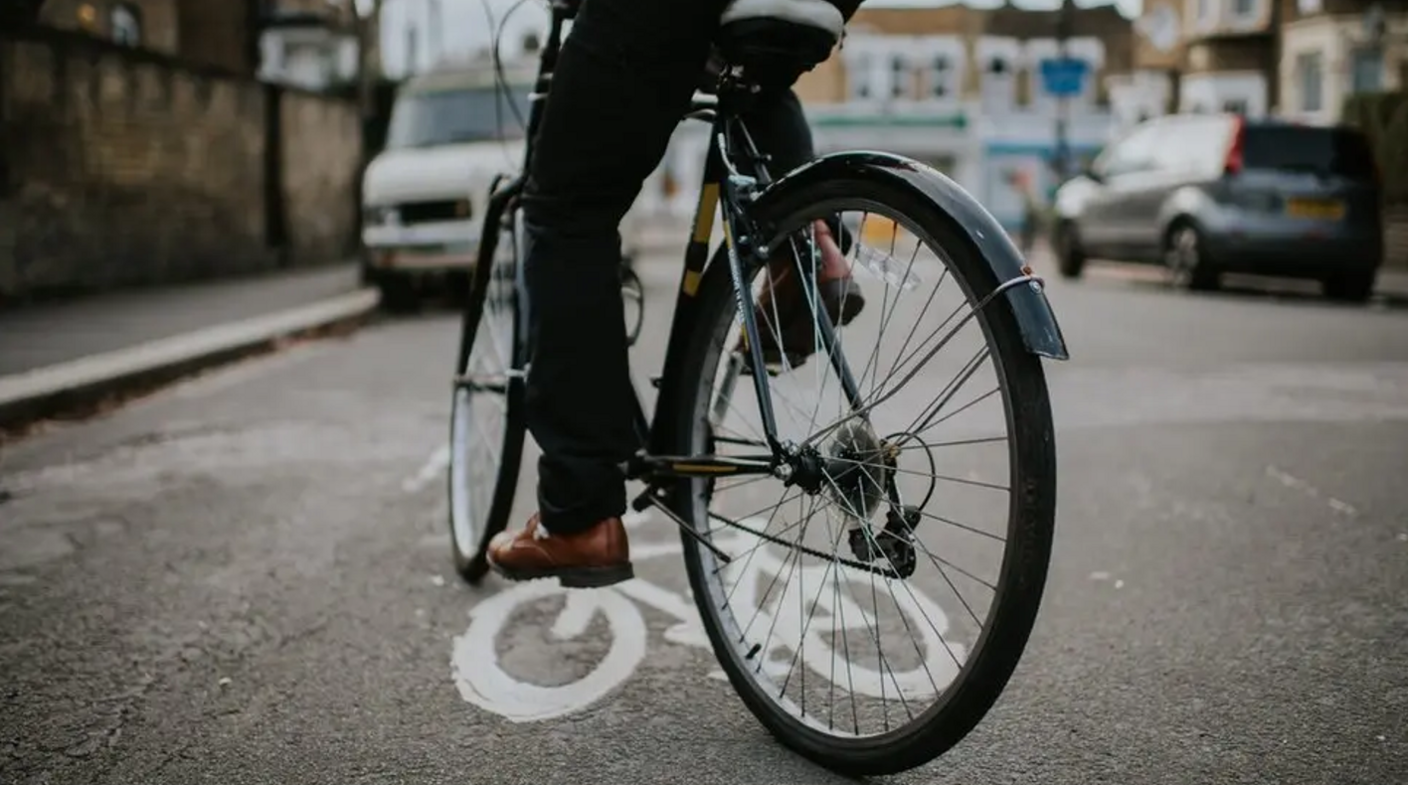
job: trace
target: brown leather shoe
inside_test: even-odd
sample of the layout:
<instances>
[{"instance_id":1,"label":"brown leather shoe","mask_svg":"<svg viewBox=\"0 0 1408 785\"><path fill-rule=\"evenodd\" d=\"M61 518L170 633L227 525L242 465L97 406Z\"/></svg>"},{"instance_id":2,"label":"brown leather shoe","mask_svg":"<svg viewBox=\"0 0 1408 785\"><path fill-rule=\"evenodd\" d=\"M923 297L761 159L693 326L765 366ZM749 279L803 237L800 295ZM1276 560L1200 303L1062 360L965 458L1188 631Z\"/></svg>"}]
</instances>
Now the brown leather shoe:
<instances>
[{"instance_id":1,"label":"brown leather shoe","mask_svg":"<svg viewBox=\"0 0 1408 785\"><path fill-rule=\"evenodd\" d=\"M755 304L754 316L758 324L760 343L764 360L770 367L781 364L785 355L789 367L800 367L816 350L815 320L797 266L789 260L773 265ZM817 297L835 327L847 326L863 309L865 300L859 285L850 275L849 266L826 225L818 220L816 227L816 241L822 255L822 262L817 279Z\"/></svg>"},{"instance_id":2,"label":"brown leather shoe","mask_svg":"<svg viewBox=\"0 0 1408 785\"><path fill-rule=\"evenodd\" d=\"M539 514L534 513L523 530L516 532L501 532L491 539L487 549L487 560L493 571L510 580L521 581L557 577L563 587L576 588L603 587L634 578L626 532L620 517L609 518L582 532L569 534L551 534L541 524Z\"/></svg>"}]
</instances>

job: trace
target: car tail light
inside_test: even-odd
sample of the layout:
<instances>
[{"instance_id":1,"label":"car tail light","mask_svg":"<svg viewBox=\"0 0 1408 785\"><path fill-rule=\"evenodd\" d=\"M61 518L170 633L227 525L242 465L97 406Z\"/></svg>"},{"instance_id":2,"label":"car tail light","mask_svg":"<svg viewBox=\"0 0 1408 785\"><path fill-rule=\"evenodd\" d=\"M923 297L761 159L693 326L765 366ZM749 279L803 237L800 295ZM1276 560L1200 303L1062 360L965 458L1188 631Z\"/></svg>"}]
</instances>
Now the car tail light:
<instances>
[{"instance_id":1,"label":"car tail light","mask_svg":"<svg viewBox=\"0 0 1408 785\"><path fill-rule=\"evenodd\" d=\"M1243 159L1245 132L1245 119L1239 115L1233 118L1233 135L1225 156L1224 169L1225 174L1234 175L1240 172L1243 166Z\"/></svg>"}]
</instances>

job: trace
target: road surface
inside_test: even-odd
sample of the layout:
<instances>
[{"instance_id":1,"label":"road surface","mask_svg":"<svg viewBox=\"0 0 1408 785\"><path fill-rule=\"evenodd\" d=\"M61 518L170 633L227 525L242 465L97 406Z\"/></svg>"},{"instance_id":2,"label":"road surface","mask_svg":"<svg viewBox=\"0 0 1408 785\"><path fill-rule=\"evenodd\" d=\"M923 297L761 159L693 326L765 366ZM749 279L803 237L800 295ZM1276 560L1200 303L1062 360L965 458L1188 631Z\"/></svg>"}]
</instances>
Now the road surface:
<instances>
[{"instance_id":1,"label":"road surface","mask_svg":"<svg viewBox=\"0 0 1408 785\"><path fill-rule=\"evenodd\" d=\"M549 636L561 600L521 604L477 661L454 660L475 608L506 589L495 579L477 591L459 585L448 564L443 471L454 316L435 312L378 324L348 338L302 344L156 393L101 419L50 428L0 451L0 690L0 783L685 783L842 783L774 743L721 680L708 650L670 638L678 618L631 599L646 623L645 656L620 686L579 710L535 722L516 722L468 701L456 668L500 668L515 684L561 685L585 675L613 642L599 617L567 642ZM1132 277L1098 271L1081 283L1052 282L1051 295L1074 353L1071 363L1049 365L1060 452L1058 535L1048 590L1032 641L1003 699L973 734L937 762L891 779L901 783L1320 783L1380 785L1408 780L1408 312L1254 294L1180 295ZM675 271L666 261L645 260L650 327L637 353L642 383L661 353ZM684 592L677 556L641 559L638 574L661 590L656 606ZM633 532L638 544L676 542L667 522L648 519Z\"/></svg>"}]
</instances>

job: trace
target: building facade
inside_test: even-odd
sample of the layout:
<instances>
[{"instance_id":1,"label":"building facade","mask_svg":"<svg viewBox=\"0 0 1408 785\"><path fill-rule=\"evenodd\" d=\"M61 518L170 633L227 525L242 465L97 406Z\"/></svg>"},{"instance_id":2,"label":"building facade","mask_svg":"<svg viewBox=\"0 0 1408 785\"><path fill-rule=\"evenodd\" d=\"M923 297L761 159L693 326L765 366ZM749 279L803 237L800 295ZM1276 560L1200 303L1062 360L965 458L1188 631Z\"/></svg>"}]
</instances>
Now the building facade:
<instances>
[{"instance_id":1,"label":"building facade","mask_svg":"<svg viewBox=\"0 0 1408 785\"><path fill-rule=\"evenodd\" d=\"M1020 9L1010 5L985 10L962 5L925 9L863 8L856 15L840 48L827 63L802 78L797 88L811 120L818 152L871 148L903 154L928 163L970 191L1006 226L1015 227L1022 220L1023 202L1011 180L1022 171L1040 192L1049 192L1057 182L1058 120L1065 117L1067 151L1077 161L1090 158L1108 140L1113 120L1101 76L1110 69L1128 71L1131 62L1132 24L1111 5L1077 8L1067 0L1065 9L1045 11ZM1075 95L1059 98L1044 88L1041 64L1061 55L1063 26L1065 56L1081 61L1088 72Z\"/></svg>"},{"instance_id":2,"label":"building facade","mask_svg":"<svg viewBox=\"0 0 1408 785\"><path fill-rule=\"evenodd\" d=\"M1130 70L1122 72L1112 69L1105 79L1113 121L1117 129L1124 130L1144 120L1174 112L1178 103L1179 79L1184 56L1183 27L1184 0L1145 0L1143 13L1133 24L1132 57Z\"/></svg>"},{"instance_id":3,"label":"building facade","mask_svg":"<svg viewBox=\"0 0 1408 785\"><path fill-rule=\"evenodd\" d=\"M1338 120L1344 100L1352 94L1408 89L1408 3L1373 3L1360 0L1283 0L1286 20L1282 32L1282 56L1278 73L1283 115L1305 122L1329 124Z\"/></svg>"},{"instance_id":4,"label":"building facade","mask_svg":"<svg viewBox=\"0 0 1408 785\"><path fill-rule=\"evenodd\" d=\"M41 8L39 21L46 26L83 32L121 44L145 49L175 57L189 64L217 69L231 74L249 76L256 72L260 56L257 39L262 3L258 0L93 0L47 0Z\"/></svg>"},{"instance_id":5,"label":"building facade","mask_svg":"<svg viewBox=\"0 0 1408 785\"><path fill-rule=\"evenodd\" d=\"M264 80L319 91L355 79L357 67L357 39L354 19L347 4L336 0L269 0L265 5L260 38L261 57L259 75Z\"/></svg>"},{"instance_id":6,"label":"building facade","mask_svg":"<svg viewBox=\"0 0 1408 785\"><path fill-rule=\"evenodd\" d=\"M1136 23L1132 68L1106 76L1106 85L1117 126L1124 129L1141 120L1171 112L1235 112L1251 117L1275 117L1313 124L1338 123L1345 99L1352 95L1408 89L1408 2L1399 0L1146 0L1144 12Z\"/></svg>"},{"instance_id":7,"label":"building facade","mask_svg":"<svg viewBox=\"0 0 1408 785\"><path fill-rule=\"evenodd\" d=\"M1278 105L1279 83L1278 79L1280 0L1185 0L1182 30L1185 48L1184 67L1179 86L1179 109L1188 112L1236 112L1251 117L1262 117L1272 113Z\"/></svg>"}]
</instances>

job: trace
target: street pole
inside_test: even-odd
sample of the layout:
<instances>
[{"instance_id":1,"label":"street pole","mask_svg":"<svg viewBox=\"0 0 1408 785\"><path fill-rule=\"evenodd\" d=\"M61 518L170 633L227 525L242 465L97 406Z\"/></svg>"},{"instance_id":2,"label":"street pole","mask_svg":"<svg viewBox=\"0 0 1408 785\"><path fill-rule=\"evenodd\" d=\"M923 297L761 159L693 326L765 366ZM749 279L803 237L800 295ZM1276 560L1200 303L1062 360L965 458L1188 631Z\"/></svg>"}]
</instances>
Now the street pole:
<instances>
[{"instance_id":1,"label":"street pole","mask_svg":"<svg viewBox=\"0 0 1408 785\"><path fill-rule=\"evenodd\" d=\"M1063 93L1057 97L1057 107L1055 123L1055 167L1058 180L1063 181L1070 176L1070 159L1068 135L1069 113L1069 98ZM1056 36L1058 48L1058 59L1064 63L1069 55L1069 40L1072 31L1074 4L1072 0L1062 0L1056 23Z\"/></svg>"}]
</instances>

